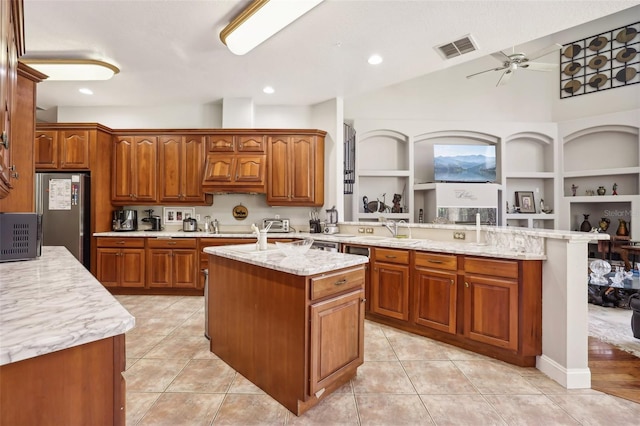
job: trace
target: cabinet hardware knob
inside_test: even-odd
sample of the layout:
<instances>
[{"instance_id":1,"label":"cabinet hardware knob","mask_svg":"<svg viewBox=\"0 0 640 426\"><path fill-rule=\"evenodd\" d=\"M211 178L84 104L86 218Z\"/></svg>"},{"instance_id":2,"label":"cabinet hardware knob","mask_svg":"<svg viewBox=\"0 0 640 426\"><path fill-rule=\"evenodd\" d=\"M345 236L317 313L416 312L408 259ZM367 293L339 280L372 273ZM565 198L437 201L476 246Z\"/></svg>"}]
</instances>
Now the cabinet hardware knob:
<instances>
[{"instance_id":1,"label":"cabinet hardware knob","mask_svg":"<svg viewBox=\"0 0 640 426\"><path fill-rule=\"evenodd\" d=\"M15 163L13 166L12 164L9 168L10 171L15 171L16 169Z\"/></svg>"},{"instance_id":2,"label":"cabinet hardware knob","mask_svg":"<svg viewBox=\"0 0 640 426\"><path fill-rule=\"evenodd\" d=\"M454 284L454 280L452 279L450 279L450 284L453 285Z\"/></svg>"},{"instance_id":3,"label":"cabinet hardware knob","mask_svg":"<svg viewBox=\"0 0 640 426\"><path fill-rule=\"evenodd\" d=\"M347 283L347 280L346 279L342 279L337 281L333 284L337 286L342 285Z\"/></svg>"},{"instance_id":4,"label":"cabinet hardware knob","mask_svg":"<svg viewBox=\"0 0 640 426\"><path fill-rule=\"evenodd\" d=\"M241 143L239 143L238 147L239 145L239 149L242 149L243 148L243 144Z\"/></svg>"},{"instance_id":5,"label":"cabinet hardware knob","mask_svg":"<svg viewBox=\"0 0 640 426\"><path fill-rule=\"evenodd\" d=\"M362 298L361 301L363 303L367 302L366 301L366 298Z\"/></svg>"},{"instance_id":6,"label":"cabinet hardware knob","mask_svg":"<svg viewBox=\"0 0 640 426\"><path fill-rule=\"evenodd\" d=\"M19 173L17 172L13 172L12 174L11 172L11 177L15 179L19 179Z\"/></svg>"},{"instance_id":7,"label":"cabinet hardware knob","mask_svg":"<svg viewBox=\"0 0 640 426\"><path fill-rule=\"evenodd\" d=\"M465 282L465 287L469 287L469 286L468 282Z\"/></svg>"}]
</instances>

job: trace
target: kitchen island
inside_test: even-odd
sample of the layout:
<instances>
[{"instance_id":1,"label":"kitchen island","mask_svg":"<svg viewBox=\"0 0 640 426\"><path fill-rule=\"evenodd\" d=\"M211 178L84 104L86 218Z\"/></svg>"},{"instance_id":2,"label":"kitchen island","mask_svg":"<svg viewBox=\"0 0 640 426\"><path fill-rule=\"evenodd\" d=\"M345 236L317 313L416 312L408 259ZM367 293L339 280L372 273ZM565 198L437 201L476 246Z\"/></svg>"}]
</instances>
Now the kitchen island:
<instances>
[{"instance_id":1,"label":"kitchen island","mask_svg":"<svg viewBox=\"0 0 640 426\"><path fill-rule=\"evenodd\" d=\"M288 257L271 245L264 251L255 251L255 244L204 248L209 255L208 320L212 352L295 414L299 416L355 376L357 367L363 363L364 343L364 266L368 261L367 257L313 250L300 256Z\"/></svg>"},{"instance_id":2,"label":"kitchen island","mask_svg":"<svg viewBox=\"0 0 640 426\"><path fill-rule=\"evenodd\" d=\"M135 319L118 302L64 247L43 247L42 257L32 260L0 264L0 424L12 425L23 424L125 424L125 383L121 374L125 367L125 342L124 333L134 327Z\"/></svg>"}]
</instances>

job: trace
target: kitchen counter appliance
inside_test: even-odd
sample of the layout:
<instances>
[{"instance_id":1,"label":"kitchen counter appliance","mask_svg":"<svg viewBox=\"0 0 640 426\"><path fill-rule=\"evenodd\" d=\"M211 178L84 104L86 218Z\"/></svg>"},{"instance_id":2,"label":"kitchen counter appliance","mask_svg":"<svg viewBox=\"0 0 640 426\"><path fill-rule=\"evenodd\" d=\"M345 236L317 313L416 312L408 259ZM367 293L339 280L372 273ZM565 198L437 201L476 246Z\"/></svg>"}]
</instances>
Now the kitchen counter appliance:
<instances>
[{"instance_id":1,"label":"kitchen counter appliance","mask_svg":"<svg viewBox=\"0 0 640 426\"><path fill-rule=\"evenodd\" d=\"M24 260L33 259L41 255L42 235L41 220L41 216L35 213L0 213L0 262Z\"/></svg>"},{"instance_id":2,"label":"kitchen counter appliance","mask_svg":"<svg viewBox=\"0 0 640 426\"><path fill-rule=\"evenodd\" d=\"M324 229L324 234L334 234L339 233L339 229L337 224L338 222L338 213L334 206L330 209L326 209L326 223Z\"/></svg>"},{"instance_id":3,"label":"kitchen counter appliance","mask_svg":"<svg viewBox=\"0 0 640 426\"><path fill-rule=\"evenodd\" d=\"M198 224L196 219L192 218L187 218L183 220L183 231L186 232L194 232L198 231Z\"/></svg>"},{"instance_id":4,"label":"kitchen counter appliance","mask_svg":"<svg viewBox=\"0 0 640 426\"><path fill-rule=\"evenodd\" d=\"M270 223L271 224L267 231L270 233L286 233L290 232L290 219L274 218L263 218L262 228L266 230Z\"/></svg>"},{"instance_id":5,"label":"kitchen counter appliance","mask_svg":"<svg viewBox=\"0 0 640 426\"><path fill-rule=\"evenodd\" d=\"M143 222L148 223L152 226L151 227L150 229L145 229L145 231L162 231L163 229L161 225L161 217L157 215L153 215L153 209L146 209L148 210L143 210L149 215L146 217L141 219L142 221Z\"/></svg>"},{"instance_id":6,"label":"kitchen counter appliance","mask_svg":"<svg viewBox=\"0 0 640 426\"><path fill-rule=\"evenodd\" d=\"M112 211L112 231L137 231L137 211L128 209L121 209Z\"/></svg>"}]
</instances>

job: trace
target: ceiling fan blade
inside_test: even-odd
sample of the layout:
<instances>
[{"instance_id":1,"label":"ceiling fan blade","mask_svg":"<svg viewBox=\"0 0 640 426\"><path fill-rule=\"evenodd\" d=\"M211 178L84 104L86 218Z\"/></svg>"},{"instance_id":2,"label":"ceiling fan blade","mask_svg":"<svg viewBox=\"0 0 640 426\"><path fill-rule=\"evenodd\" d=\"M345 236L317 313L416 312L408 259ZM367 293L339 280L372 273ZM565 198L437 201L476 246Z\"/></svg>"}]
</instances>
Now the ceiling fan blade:
<instances>
[{"instance_id":1,"label":"ceiling fan blade","mask_svg":"<svg viewBox=\"0 0 640 426\"><path fill-rule=\"evenodd\" d=\"M513 74L514 73L512 69L508 68L501 76L497 84L496 83L496 87L507 84L507 83Z\"/></svg>"},{"instance_id":2,"label":"ceiling fan blade","mask_svg":"<svg viewBox=\"0 0 640 426\"><path fill-rule=\"evenodd\" d=\"M549 54L562 48L562 45L555 43L543 49L539 50L535 52L530 55L527 55L528 60L531 61Z\"/></svg>"},{"instance_id":3,"label":"ceiling fan blade","mask_svg":"<svg viewBox=\"0 0 640 426\"><path fill-rule=\"evenodd\" d=\"M497 60L502 63L509 62L510 60L509 56L503 52L501 51L493 53L489 56L491 56Z\"/></svg>"},{"instance_id":4,"label":"ceiling fan blade","mask_svg":"<svg viewBox=\"0 0 640 426\"><path fill-rule=\"evenodd\" d=\"M547 63L531 62L526 62L518 66L518 68L526 69L527 70L541 71L548 72L546 71L551 71L557 68L556 64Z\"/></svg>"},{"instance_id":5,"label":"ceiling fan blade","mask_svg":"<svg viewBox=\"0 0 640 426\"><path fill-rule=\"evenodd\" d=\"M500 68L496 68L490 69L476 73L466 76L467 80L468 79L477 75L493 71L499 71L504 69L507 67L498 67Z\"/></svg>"}]
</instances>

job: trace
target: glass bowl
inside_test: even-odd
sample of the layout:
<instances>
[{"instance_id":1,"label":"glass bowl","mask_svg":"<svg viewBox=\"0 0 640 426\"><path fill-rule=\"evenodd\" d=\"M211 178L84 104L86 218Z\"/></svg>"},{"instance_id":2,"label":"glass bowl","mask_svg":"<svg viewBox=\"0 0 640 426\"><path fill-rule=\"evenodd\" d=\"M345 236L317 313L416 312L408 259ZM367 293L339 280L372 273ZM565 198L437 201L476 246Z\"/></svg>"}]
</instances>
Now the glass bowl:
<instances>
[{"instance_id":1,"label":"glass bowl","mask_svg":"<svg viewBox=\"0 0 640 426\"><path fill-rule=\"evenodd\" d=\"M309 249L313 243L313 239L309 238L305 238L307 239L290 242L275 242L277 248L286 256L300 256L305 254Z\"/></svg>"}]
</instances>

